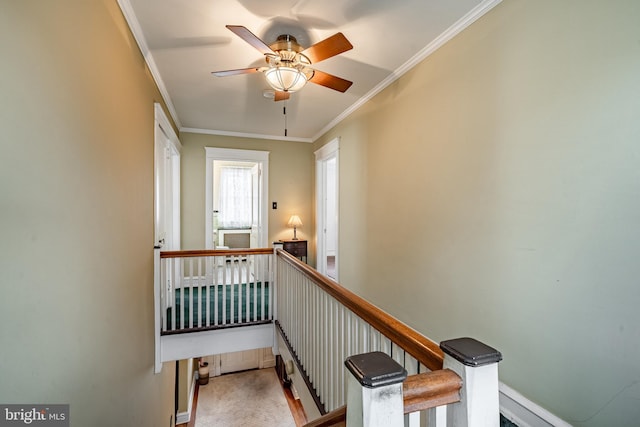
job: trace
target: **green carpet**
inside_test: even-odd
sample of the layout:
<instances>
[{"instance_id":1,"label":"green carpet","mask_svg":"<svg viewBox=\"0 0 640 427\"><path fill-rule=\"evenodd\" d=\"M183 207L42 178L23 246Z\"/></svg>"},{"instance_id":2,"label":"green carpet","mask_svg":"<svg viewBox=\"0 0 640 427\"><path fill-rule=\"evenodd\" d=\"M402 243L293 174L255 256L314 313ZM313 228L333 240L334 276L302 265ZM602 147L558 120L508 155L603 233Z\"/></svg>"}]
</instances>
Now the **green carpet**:
<instances>
[{"instance_id":1,"label":"green carpet","mask_svg":"<svg viewBox=\"0 0 640 427\"><path fill-rule=\"evenodd\" d=\"M198 327L198 321L199 306L203 307L200 317L200 327L206 326L206 307L207 287L209 292L209 308L211 319L210 325L215 326L216 294L217 292L217 325L223 325L223 307L225 311L226 320L224 324L241 323L247 323L268 320L269 306L269 283L256 282L256 283L227 285L221 286L204 286L184 289L184 296L181 289L175 289L176 318L174 327L172 315L172 307L167 308L167 331L179 329L181 324L181 315L184 315L184 328L189 328L190 312L190 298L193 309L193 328ZM262 314L262 306L263 290L264 292L264 320ZM247 301L247 285L250 299ZM249 316L247 316L247 302L249 306ZM233 317L230 315L233 306ZM241 298L237 298L240 291Z\"/></svg>"},{"instance_id":2,"label":"green carpet","mask_svg":"<svg viewBox=\"0 0 640 427\"><path fill-rule=\"evenodd\" d=\"M500 427L518 427L517 425L509 420L501 414L500 415Z\"/></svg>"}]
</instances>

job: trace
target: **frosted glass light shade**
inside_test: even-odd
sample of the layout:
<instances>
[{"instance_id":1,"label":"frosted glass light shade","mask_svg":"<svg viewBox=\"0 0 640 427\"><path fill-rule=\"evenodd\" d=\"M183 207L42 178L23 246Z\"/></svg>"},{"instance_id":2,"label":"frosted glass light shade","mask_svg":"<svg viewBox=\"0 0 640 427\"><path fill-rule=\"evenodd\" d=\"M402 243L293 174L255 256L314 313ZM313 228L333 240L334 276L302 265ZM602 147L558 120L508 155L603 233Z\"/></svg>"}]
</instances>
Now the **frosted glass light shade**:
<instances>
[{"instance_id":1,"label":"frosted glass light shade","mask_svg":"<svg viewBox=\"0 0 640 427\"><path fill-rule=\"evenodd\" d=\"M268 83L271 87L277 91L294 92L302 88L307 82L307 77L300 69L283 66L277 66L265 71L265 76Z\"/></svg>"}]
</instances>

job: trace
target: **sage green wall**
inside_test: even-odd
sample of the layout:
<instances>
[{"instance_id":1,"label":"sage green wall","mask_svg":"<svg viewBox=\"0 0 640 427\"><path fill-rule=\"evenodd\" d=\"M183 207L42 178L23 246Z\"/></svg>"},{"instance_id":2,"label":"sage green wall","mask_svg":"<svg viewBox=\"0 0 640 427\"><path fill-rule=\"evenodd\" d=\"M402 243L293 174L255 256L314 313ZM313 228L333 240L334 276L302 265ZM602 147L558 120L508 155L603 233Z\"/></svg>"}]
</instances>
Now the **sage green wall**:
<instances>
[{"instance_id":1,"label":"sage green wall","mask_svg":"<svg viewBox=\"0 0 640 427\"><path fill-rule=\"evenodd\" d=\"M310 230L314 229L312 201L313 157L312 144L299 142L245 138L189 133L181 133L180 138L183 148L181 159L181 191L182 209L181 214L182 230L182 249L203 249L205 245L205 183L206 161L205 147L227 148L269 151L269 193L267 201L269 205L269 242L293 238L293 230L285 226L291 214L299 214L304 224L297 232L300 239L313 239ZM312 251L313 241L309 241L309 263L314 260ZM278 201L278 210L271 209L271 201Z\"/></svg>"},{"instance_id":2,"label":"sage green wall","mask_svg":"<svg viewBox=\"0 0 640 427\"><path fill-rule=\"evenodd\" d=\"M561 0L506 0L316 142L314 149L340 136L340 231L341 281L437 341L463 336L473 336L503 351L500 380L567 421L578 426L636 426L640 417L640 309L640 262L640 4L637 0L595 1Z\"/></svg>"},{"instance_id":3,"label":"sage green wall","mask_svg":"<svg viewBox=\"0 0 640 427\"><path fill-rule=\"evenodd\" d=\"M161 374L154 376L153 293L153 102L161 99L115 0L91 1L80 0L30 1L0 0L0 126L2 130L0 157L0 277L0 403L70 403L72 426L168 426L174 411L174 364L166 364Z\"/></svg>"}]
</instances>

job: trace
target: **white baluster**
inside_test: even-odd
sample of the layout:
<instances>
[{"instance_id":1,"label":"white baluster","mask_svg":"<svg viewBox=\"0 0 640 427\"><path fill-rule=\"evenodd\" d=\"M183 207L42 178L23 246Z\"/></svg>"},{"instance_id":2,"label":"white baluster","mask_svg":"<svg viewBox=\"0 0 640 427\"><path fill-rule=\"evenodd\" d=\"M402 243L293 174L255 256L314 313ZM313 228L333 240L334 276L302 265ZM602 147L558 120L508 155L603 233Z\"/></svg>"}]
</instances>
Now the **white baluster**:
<instances>
[{"instance_id":1,"label":"white baluster","mask_svg":"<svg viewBox=\"0 0 640 427\"><path fill-rule=\"evenodd\" d=\"M248 258L247 256L247 261L244 263L245 279L240 281L244 281L246 288L246 294L245 303L246 307L245 312L247 322L254 320L255 318L251 316L251 302L253 298L252 295L250 272L250 267Z\"/></svg>"},{"instance_id":2,"label":"white baluster","mask_svg":"<svg viewBox=\"0 0 640 427\"><path fill-rule=\"evenodd\" d=\"M176 291L179 285L176 272L179 259L172 259L169 261L168 259L170 270L170 274L172 286L171 290L172 302L172 314L171 329L173 330L177 329L176 318L176 314L179 300L178 302L175 297L176 295Z\"/></svg>"},{"instance_id":3,"label":"white baluster","mask_svg":"<svg viewBox=\"0 0 640 427\"><path fill-rule=\"evenodd\" d=\"M429 427L447 427L447 408L449 407L443 405L433 408L427 410L427 421Z\"/></svg>"},{"instance_id":4,"label":"white baluster","mask_svg":"<svg viewBox=\"0 0 640 427\"><path fill-rule=\"evenodd\" d=\"M203 274L202 269L202 257L196 257L197 267L197 278L196 283L198 291L198 296L196 301L198 306L197 321L197 326L200 327L202 326L202 306L203 302L202 293L202 278Z\"/></svg>"},{"instance_id":5,"label":"white baluster","mask_svg":"<svg viewBox=\"0 0 640 427\"><path fill-rule=\"evenodd\" d=\"M227 298L227 281L228 283L227 275L228 277L226 262L224 262L222 268L222 280L221 284L222 288L222 315L221 324L224 325L228 323L227 302L226 304Z\"/></svg>"},{"instance_id":6,"label":"white baluster","mask_svg":"<svg viewBox=\"0 0 640 427\"><path fill-rule=\"evenodd\" d=\"M211 324L210 296L212 287L212 281L211 274L213 257L207 257L204 259L205 265L205 275L204 279L205 297L205 321L203 326L209 327Z\"/></svg>"},{"instance_id":7,"label":"white baluster","mask_svg":"<svg viewBox=\"0 0 640 427\"><path fill-rule=\"evenodd\" d=\"M161 326L161 331L167 331L167 311L169 300L168 296L169 290L169 279L167 275L167 259L161 258L159 256L159 251L156 249L159 264L160 264L159 271L160 269L160 283L157 285L161 287L155 291L160 292L161 306L160 308L161 312L160 312L162 321Z\"/></svg>"},{"instance_id":8,"label":"white baluster","mask_svg":"<svg viewBox=\"0 0 640 427\"><path fill-rule=\"evenodd\" d=\"M221 314L219 307L220 303L220 299L219 292L221 291L220 284L220 276L221 272L219 270L219 259L217 256L213 258L213 282L214 289L213 293L214 303L213 324L217 326L219 323L219 317Z\"/></svg>"},{"instance_id":9,"label":"white baluster","mask_svg":"<svg viewBox=\"0 0 640 427\"><path fill-rule=\"evenodd\" d=\"M191 328L193 327L193 301L194 297L193 288L194 273L193 262L193 258L189 258L189 277L188 281L189 297L189 320L188 327Z\"/></svg>"}]
</instances>

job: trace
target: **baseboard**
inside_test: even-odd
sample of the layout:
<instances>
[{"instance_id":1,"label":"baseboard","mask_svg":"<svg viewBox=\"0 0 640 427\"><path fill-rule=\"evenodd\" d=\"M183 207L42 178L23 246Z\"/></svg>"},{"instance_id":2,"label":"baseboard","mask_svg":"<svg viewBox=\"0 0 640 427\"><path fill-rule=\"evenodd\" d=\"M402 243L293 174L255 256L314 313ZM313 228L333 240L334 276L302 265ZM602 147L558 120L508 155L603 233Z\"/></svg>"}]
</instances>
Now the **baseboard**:
<instances>
[{"instance_id":1,"label":"baseboard","mask_svg":"<svg viewBox=\"0 0 640 427\"><path fill-rule=\"evenodd\" d=\"M288 342L286 342L279 327L276 341L279 350L275 352L281 355L285 364L291 360L294 373L288 374L288 376L291 381L291 389L294 397L302 406L308 420L315 420L321 416L324 409L320 409L321 405L304 371L299 364L297 358L289 348Z\"/></svg>"},{"instance_id":2,"label":"baseboard","mask_svg":"<svg viewBox=\"0 0 640 427\"><path fill-rule=\"evenodd\" d=\"M196 384L198 380L198 370L194 371L192 382L189 393L189 397L188 404L186 412L178 412L176 415L176 425L190 422L192 410L194 399Z\"/></svg>"},{"instance_id":3,"label":"baseboard","mask_svg":"<svg viewBox=\"0 0 640 427\"><path fill-rule=\"evenodd\" d=\"M571 427L571 425L525 397L515 390L500 382L499 387L500 413L506 418L520 427Z\"/></svg>"}]
</instances>

